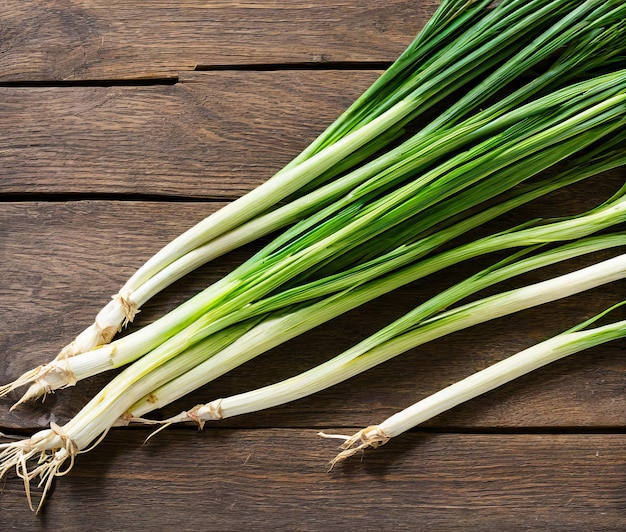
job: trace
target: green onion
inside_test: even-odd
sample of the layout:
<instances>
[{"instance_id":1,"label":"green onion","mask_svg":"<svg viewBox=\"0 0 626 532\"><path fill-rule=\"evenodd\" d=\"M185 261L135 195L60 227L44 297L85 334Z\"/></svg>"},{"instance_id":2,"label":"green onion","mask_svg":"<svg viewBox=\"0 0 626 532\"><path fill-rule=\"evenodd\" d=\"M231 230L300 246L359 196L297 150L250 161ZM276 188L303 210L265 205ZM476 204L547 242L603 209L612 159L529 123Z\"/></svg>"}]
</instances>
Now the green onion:
<instances>
[{"instance_id":1,"label":"green onion","mask_svg":"<svg viewBox=\"0 0 626 532\"><path fill-rule=\"evenodd\" d=\"M331 187L320 193L318 189L397 139L404 126L422 116L445 98L469 86L469 92L425 130L430 132L453 125L460 117L468 115L495 93L559 50L564 50L564 58L571 64L558 63L560 81L580 75L584 57L576 53L569 54L569 48L584 42L587 56L602 53L605 65L620 49L602 41L601 30L623 16L623 8L617 0L539 0L502 2L494 8L489 0L475 1L444 0L433 17L403 54L363 95L305 150L282 170L261 186L202 221L166 246L140 268L98 314L94 323L62 350L57 359L61 360L109 342L146 301L172 282L204 263L243 244L295 221L323 207L343 193L341 185ZM276 207L285 197L292 200L286 207ZM487 78L474 86L475 80L488 73Z\"/></svg>"},{"instance_id":2,"label":"green onion","mask_svg":"<svg viewBox=\"0 0 626 532\"><path fill-rule=\"evenodd\" d=\"M54 389L73 384L78 380L128 363L151 351L152 358L160 360L164 351L170 358L215 330L215 324L302 276L310 275L319 265L333 261L336 270L354 249L357 257L361 256L363 247L377 241L385 245L393 244L405 257L398 262L389 262L386 249L376 251L388 265L402 265L417 258L413 248L408 254L404 243L395 240L399 234L411 240L438 223L456 216L501 191L509 189L552 165L573 155L610 134L622 137L626 102L626 71L618 71L567 87L514 109L478 127L469 138L479 137L479 142L447 159L402 185L385 192L389 182L396 182L404 176L413 176L422 166L424 148L418 140L416 153L404 152L404 158L377 174L332 208L326 219L314 215L315 227L306 221L290 230L230 274L159 320L109 345L74 357L57 360L28 373L3 389L4 394L20 385L34 382L22 400L35 397ZM421 255L448 240L475 226L471 223L465 226L457 224L452 231L444 229L429 240L430 249L419 249ZM450 139L469 130L464 122L441 137L448 146ZM491 119L492 108L483 112ZM491 136L478 133L485 129ZM395 234L392 238L383 238L390 233ZM294 303L287 298L284 304ZM437 143L430 150L437 151ZM314 290L307 297L314 297Z\"/></svg>"},{"instance_id":3,"label":"green onion","mask_svg":"<svg viewBox=\"0 0 626 532\"><path fill-rule=\"evenodd\" d=\"M626 337L626 319L592 329L582 330L615 308L626 303L623 301L589 320L567 331L524 350L443 389L423 399L411 406L395 414L379 424L362 429L352 436L331 435L320 433L322 437L343 439L342 450L330 464L333 465L369 447L375 448L386 443L392 438L441 413L552 362L609 341Z\"/></svg>"}]
</instances>

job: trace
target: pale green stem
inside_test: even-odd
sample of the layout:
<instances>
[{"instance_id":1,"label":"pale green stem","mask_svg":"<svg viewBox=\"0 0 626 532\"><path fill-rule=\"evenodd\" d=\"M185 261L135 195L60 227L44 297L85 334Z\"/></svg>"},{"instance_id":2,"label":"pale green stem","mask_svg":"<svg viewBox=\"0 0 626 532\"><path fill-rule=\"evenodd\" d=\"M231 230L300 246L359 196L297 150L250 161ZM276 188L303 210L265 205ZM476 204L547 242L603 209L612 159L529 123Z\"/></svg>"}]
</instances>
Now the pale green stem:
<instances>
[{"instance_id":1,"label":"pale green stem","mask_svg":"<svg viewBox=\"0 0 626 532\"><path fill-rule=\"evenodd\" d=\"M492 390L539 368L568 356L613 340L626 337L626 319L589 330L578 330L568 331L524 350L447 387L423 399L386 419L382 423L364 428L352 436L328 435L320 432L321 436L346 440L341 446L343 450L332 462L334 464L368 447L377 447L412 428L460 404Z\"/></svg>"},{"instance_id":2,"label":"pale green stem","mask_svg":"<svg viewBox=\"0 0 626 532\"><path fill-rule=\"evenodd\" d=\"M473 375L423 400L382 422L379 426L389 436L394 437L419 424L449 409L545 365L580 351L626 335L626 320L594 329L563 334L527 349Z\"/></svg>"}]
</instances>

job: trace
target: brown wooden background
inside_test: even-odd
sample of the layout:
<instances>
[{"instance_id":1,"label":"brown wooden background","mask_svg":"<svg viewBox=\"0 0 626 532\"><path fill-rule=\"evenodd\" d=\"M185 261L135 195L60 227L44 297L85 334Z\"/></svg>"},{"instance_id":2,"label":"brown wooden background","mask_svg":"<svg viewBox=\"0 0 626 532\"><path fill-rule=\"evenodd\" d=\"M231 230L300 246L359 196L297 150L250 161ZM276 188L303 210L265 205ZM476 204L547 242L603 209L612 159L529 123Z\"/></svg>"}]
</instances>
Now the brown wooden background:
<instances>
[{"instance_id":1,"label":"brown wooden background","mask_svg":"<svg viewBox=\"0 0 626 532\"><path fill-rule=\"evenodd\" d=\"M168 240L265 179L296 155L400 53L434 10L437 0L389 0L205 2L88 0L39 2L0 0L0 321L0 381L6 382L52 356L88 322L131 273ZM626 345L623 340L570 357L448 412L383 447L327 473L327 463L335 455L336 443L318 439L317 430L352 433L483 367L562 330L624 297L623 282L434 342L316 396L268 411L219 422L200 432L189 426L165 431L144 447L145 429L113 430L97 449L79 458L72 472L58 482L43 512L36 517L28 510L21 481L13 476L0 481L0 530L149 530L334 529L484 529L619 530L626 524ZM305 369L337 353L393 319L424 298L494 259L472 262L399 291L336 320L257 359L161 412L164 416L200 402L266 384ZM23 434L66 419L108 380L103 375L49 397L46 402L7 412L16 396L0 400L0 431ZM531 217L575 213L608 197L625 180L623 169L541 201L508 216L493 227L507 226ZM216 279L257 248L253 244L198 270L151 301L137 318L137 327L148 322ZM556 274L599 258L593 257L551 269ZM529 281L542 279L543 272L525 277Z\"/></svg>"}]
</instances>

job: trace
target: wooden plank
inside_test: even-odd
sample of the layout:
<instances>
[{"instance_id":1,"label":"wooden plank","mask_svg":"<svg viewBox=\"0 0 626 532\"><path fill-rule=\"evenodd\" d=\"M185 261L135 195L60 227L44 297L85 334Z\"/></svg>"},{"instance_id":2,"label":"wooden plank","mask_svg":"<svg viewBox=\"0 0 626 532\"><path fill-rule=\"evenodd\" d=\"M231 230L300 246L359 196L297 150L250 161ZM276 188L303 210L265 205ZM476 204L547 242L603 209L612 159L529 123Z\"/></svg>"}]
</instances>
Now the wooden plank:
<instances>
[{"instance_id":1,"label":"wooden plank","mask_svg":"<svg viewBox=\"0 0 626 532\"><path fill-rule=\"evenodd\" d=\"M283 72L212 72L187 74L175 86L54 87L0 88L0 160L3 166L0 193L27 194L151 194L183 197L234 198L261 183L293 158L336 118L379 74L374 71L287 71Z\"/></svg>"},{"instance_id":2,"label":"wooden plank","mask_svg":"<svg viewBox=\"0 0 626 532\"><path fill-rule=\"evenodd\" d=\"M125 2L121 0L73 1L53 0L43 3L32 0L0 2L3 53L0 57L0 81L112 80L117 79L175 78L179 72L219 65L393 61L404 49L438 6L438 0L389 0L384 3L373 0L323 2L268 0L261 2L174 2L166 0Z\"/></svg>"},{"instance_id":3,"label":"wooden plank","mask_svg":"<svg viewBox=\"0 0 626 532\"><path fill-rule=\"evenodd\" d=\"M94 317L99 307L122 285L124 280L165 242L216 208L218 204L85 201L81 202L7 203L0 204L0 247L3 257L3 277L0 284L2 330L0 334L0 382L7 382L52 356ZM623 286L617 284L459 334L414 351L320 395L267 412L222 422L222 426L321 426L331 418L342 424L368 424L376 422L422 397L512 353L563 330L623 298ZM608 345L553 365L429 423L433 427L571 427L580 426L613 427L626 425L626 400L623 393L624 341ZM170 415L195 404L271 383L306 369L339 352L399 316L430 295L496 259L491 257L474 261L408 287L357 310L279 348L156 414ZM44 426L50 421L62 422L77 411L110 377L101 376L49 397L45 404L6 412L18 395L0 400L0 426L11 429ZM206 266L157 296L137 317L136 327L146 324L233 268L256 248L255 244ZM602 179L559 194L561 212L595 204ZM554 213L555 197L549 197L493 226L493 230L516 224L532 216ZM616 174L604 184L607 192L620 176ZM527 281L540 280L547 272L526 277ZM572 263L579 265L598 260L597 256ZM550 271L555 274L575 266L565 265ZM625 314L618 310L615 319Z\"/></svg>"},{"instance_id":4,"label":"wooden plank","mask_svg":"<svg viewBox=\"0 0 626 532\"><path fill-rule=\"evenodd\" d=\"M35 517L27 508L21 480L12 477L6 481L1 497L0 528L24 530L46 529L85 530L85 515L96 516L89 524L90 530L155 530L182 529L241 530L242 522L249 529L319 530L323 529L446 530L519 530L523 529L563 531L620 530L626 518L626 497L623 490L626 471L626 436L589 434L487 435L410 433L327 473L327 461L335 454L335 442L319 440L313 430L244 430L166 431L144 446L145 431L113 431L98 448L77 458L73 472L59 480L41 515Z\"/></svg>"}]
</instances>

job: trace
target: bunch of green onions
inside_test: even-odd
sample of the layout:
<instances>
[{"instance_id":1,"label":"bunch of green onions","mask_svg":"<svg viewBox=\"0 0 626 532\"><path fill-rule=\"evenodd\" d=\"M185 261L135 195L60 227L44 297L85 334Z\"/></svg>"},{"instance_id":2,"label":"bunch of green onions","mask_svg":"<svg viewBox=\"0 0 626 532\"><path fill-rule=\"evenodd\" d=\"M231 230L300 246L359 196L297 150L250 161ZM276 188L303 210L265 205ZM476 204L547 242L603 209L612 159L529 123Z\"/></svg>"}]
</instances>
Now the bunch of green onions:
<instances>
[{"instance_id":1,"label":"bunch of green onions","mask_svg":"<svg viewBox=\"0 0 626 532\"><path fill-rule=\"evenodd\" d=\"M624 233L589 236L626 221L626 186L600 206L580 215L549 222L539 220L465 244L454 245L454 239L535 198L626 163L626 71L618 69L626 53L626 4L612 0L504 0L494 8L490 1L444 0L432 20L394 65L313 144L265 184L211 216L164 248L139 270L85 332L50 363L29 372L0 390L2 394L30 384L20 403L104 371L131 363L62 428L54 424L29 439L0 446L0 476L15 466L29 493L29 482L38 476L46 494L54 477L67 471L77 454L91 447L113 426L143 419L144 415L279 344L383 294L461 261L503 249L524 248L522 252L450 289L323 366L270 388L202 405L169 421L204 421L268 407L315 392L369 368L410 347L479 322L626 277L626 255L575 273L444 312L445 308L487 286L529 270L586 253L624 245ZM159 320L109 344L113 336L147 299L193 268L252 239L293 223L289 228L235 270ZM405 126L422 121L445 97L453 102L408 138L399 139ZM566 241L573 242L538 254L534 246ZM537 177L550 168L553 176Z\"/></svg>"},{"instance_id":2,"label":"bunch of green onions","mask_svg":"<svg viewBox=\"0 0 626 532\"><path fill-rule=\"evenodd\" d=\"M609 22L626 9L588 0L569 14L556 10L562 17L514 55L500 63L488 62L492 70L480 84L473 86L437 118L401 144L310 194L317 198L328 190L343 194L328 205L317 204L318 210L290 229L232 273L157 322L98 351L98 363L90 357L74 361L66 353L49 364L28 372L0 390L3 394L25 384L35 383L23 398L25 400L74 383L81 378L131 362L197 322L219 320L288 283L294 283L326 262L323 274L333 274L352 264L384 253L450 219L465 215L473 208L620 129L623 73L619 71L568 85L570 78L599 71L624 51L623 24ZM479 103L514 80L511 71L520 75L550 56L557 35L563 51L542 73L485 109L461 120L468 108ZM499 9L494 9L484 16L490 20ZM512 164L517 164L518 172L508 172ZM597 29L590 13L598 15ZM246 224L237 231L250 233Z\"/></svg>"},{"instance_id":3,"label":"bunch of green onions","mask_svg":"<svg viewBox=\"0 0 626 532\"><path fill-rule=\"evenodd\" d=\"M25 399L68 385L97 373L125 365L144 355L158 365L182 352L188 347L228 326L262 314L350 289L417 260L446 242L527 199L525 195L513 194L513 199L432 232L433 228L502 190L506 190L603 139L609 134L618 134L599 148L601 152L623 138L623 112L626 107L626 72L619 72L578 83L522 106L488 123L489 131L502 124L506 129L454 156L402 186L378 198L379 188L353 195L365 195L324 220L318 215L311 216L318 224L310 228L310 219L288 231L240 267L180 307L154 323L105 347L52 363L38 370ZM602 223L613 224L622 211L613 207L602 211ZM374 179L404 174L411 159L407 158L396 172L385 172ZM581 165L576 163L565 179L579 178ZM321 264L327 267L321 278L307 279ZM464 256L486 252L479 246L473 246ZM532 190L536 194L546 189L536 185ZM531 110L536 108L544 110L545 117ZM561 105L545 107L552 99ZM355 261L345 266L346 257ZM595 226L589 223L583 232Z\"/></svg>"},{"instance_id":4,"label":"bunch of green onions","mask_svg":"<svg viewBox=\"0 0 626 532\"><path fill-rule=\"evenodd\" d=\"M584 52L563 53L563 61L554 67L553 78L563 81L581 75L592 55L596 65L606 65L619 56L620 49L594 29L623 18L619 1L529 0L504 0L494 9L491 0L443 0L435 14L398 59L374 84L305 150L267 182L204 220L168 244L141 267L98 314L94 322L61 351L57 358L64 359L109 342L149 299L170 284L195 268L235 248L314 213L346 193L368 176L368 172L345 179L337 179L398 139L408 124L422 120L433 107L450 96L466 90L465 96L430 125L429 132L455 124L464 116L469 116L498 91L531 70L543 60L577 40L583 44ZM402 157L402 151L390 157ZM546 78L547 87L553 80Z\"/></svg>"}]
</instances>

